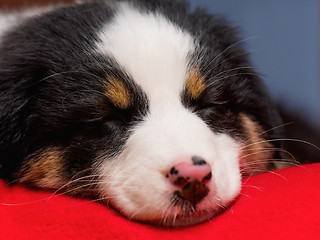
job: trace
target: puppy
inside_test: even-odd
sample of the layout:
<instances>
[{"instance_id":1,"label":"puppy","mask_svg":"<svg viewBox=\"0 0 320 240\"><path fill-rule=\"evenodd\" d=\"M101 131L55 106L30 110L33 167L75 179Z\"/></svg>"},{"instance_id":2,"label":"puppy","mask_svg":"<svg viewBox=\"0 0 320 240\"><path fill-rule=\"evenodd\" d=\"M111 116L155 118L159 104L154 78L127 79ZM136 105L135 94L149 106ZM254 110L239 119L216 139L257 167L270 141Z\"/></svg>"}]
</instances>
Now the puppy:
<instances>
[{"instance_id":1,"label":"puppy","mask_svg":"<svg viewBox=\"0 0 320 240\"><path fill-rule=\"evenodd\" d=\"M78 4L73 6L61 6L16 13L2 13L0 17L0 177L11 182L25 183L30 186L48 189L76 196L100 199L130 219L165 226L184 226L198 223L213 217L231 204L240 193L242 177L265 171L272 167L272 159L276 159L280 142L268 140L278 138L279 117L257 73L253 70L236 31L224 20L199 9L191 13L185 3L169 0L120 0Z\"/></svg>"}]
</instances>

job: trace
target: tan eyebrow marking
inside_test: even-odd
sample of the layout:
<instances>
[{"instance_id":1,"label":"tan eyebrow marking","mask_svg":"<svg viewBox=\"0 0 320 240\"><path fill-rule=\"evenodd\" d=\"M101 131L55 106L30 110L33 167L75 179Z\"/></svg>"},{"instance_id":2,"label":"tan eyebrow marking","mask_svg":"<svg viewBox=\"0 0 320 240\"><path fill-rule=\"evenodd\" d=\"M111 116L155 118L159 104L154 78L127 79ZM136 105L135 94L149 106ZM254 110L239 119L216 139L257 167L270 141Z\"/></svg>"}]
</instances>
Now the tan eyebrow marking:
<instances>
[{"instance_id":1,"label":"tan eyebrow marking","mask_svg":"<svg viewBox=\"0 0 320 240\"><path fill-rule=\"evenodd\" d=\"M192 99L196 99L200 97L201 93L202 94L206 87L205 84L205 80L203 76L201 74L199 70L200 69L195 68L190 70L188 78L186 83L186 87L187 91L192 98Z\"/></svg>"},{"instance_id":2,"label":"tan eyebrow marking","mask_svg":"<svg viewBox=\"0 0 320 240\"><path fill-rule=\"evenodd\" d=\"M129 92L127 88L123 82L122 81L115 78L108 78L108 83L106 86L106 90L105 94L115 106L121 109L127 109L131 104L131 97Z\"/></svg>"}]
</instances>

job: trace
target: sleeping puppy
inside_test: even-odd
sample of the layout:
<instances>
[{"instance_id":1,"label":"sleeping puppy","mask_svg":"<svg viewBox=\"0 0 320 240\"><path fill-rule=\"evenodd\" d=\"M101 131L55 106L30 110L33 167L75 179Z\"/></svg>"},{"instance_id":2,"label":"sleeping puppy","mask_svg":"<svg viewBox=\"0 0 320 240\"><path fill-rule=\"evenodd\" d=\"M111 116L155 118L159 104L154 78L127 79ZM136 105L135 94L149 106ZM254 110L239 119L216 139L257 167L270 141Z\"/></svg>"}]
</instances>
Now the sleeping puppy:
<instances>
[{"instance_id":1,"label":"sleeping puppy","mask_svg":"<svg viewBox=\"0 0 320 240\"><path fill-rule=\"evenodd\" d=\"M257 73L253 70L235 30L223 19L210 15L201 9L191 13L184 3L168 0L121 0L79 4L74 6L61 6L16 13L0 14L0 177L11 182L24 183L34 187L48 189L76 196L100 199L130 219L165 226L184 226L198 223L211 218L229 206L240 193L242 177L265 171L272 167L272 160L277 158L280 142L268 140L278 138L277 126L281 124Z\"/></svg>"}]
</instances>

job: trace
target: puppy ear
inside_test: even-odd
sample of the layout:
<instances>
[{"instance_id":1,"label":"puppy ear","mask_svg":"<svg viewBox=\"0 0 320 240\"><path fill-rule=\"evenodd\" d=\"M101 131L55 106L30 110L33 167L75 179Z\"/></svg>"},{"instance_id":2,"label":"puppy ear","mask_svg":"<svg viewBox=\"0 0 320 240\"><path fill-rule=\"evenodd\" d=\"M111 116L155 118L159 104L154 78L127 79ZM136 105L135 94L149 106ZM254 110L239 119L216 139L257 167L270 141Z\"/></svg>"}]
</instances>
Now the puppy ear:
<instances>
[{"instance_id":1,"label":"puppy ear","mask_svg":"<svg viewBox=\"0 0 320 240\"><path fill-rule=\"evenodd\" d=\"M279 149L274 151L274 155L273 158L277 159L281 159L285 158L281 149L283 149L283 141L281 140L284 136L284 132L283 123L278 111L278 109L276 105L271 98L268 92L266 86L262 82L262 80L256 77L253 77L250 82L251 88L253 91L247 95L245 102L245 108L248 109L248 114L254 117L263 130L263 136L266 141L274 147L272 148Z\"/></svg>"},{"instance_id":2,"label":"puppy ear","mask_svg":"<svg viewBox=\"0 0 320 240\"><path fill-rule=\"evenodd\" d=\"M33 102L32 92L36 90L35 83L41 80L43 72L39 64L25 64L20 60L12 58L8 56L8 61L4 63L1 62L6 58L1 58L0 79L0 162L0 177L9 178L19 165L27 151L30 142L27 141L27 137L32 130L30 128L32 122L35 117L31 112L32 110L32 100Z\"/></svg>"}]
</instances>

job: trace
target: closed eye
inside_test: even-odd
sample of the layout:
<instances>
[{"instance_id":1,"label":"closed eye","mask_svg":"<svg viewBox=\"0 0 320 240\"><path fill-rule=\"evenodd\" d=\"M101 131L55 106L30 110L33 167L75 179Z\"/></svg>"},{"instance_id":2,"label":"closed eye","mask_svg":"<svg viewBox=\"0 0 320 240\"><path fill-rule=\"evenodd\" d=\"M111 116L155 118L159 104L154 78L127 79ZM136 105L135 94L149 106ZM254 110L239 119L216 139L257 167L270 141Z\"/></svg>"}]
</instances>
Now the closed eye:
<instances>
[{"instance_id":1,"label":"closed eye","mask_svg":"<svg viewBox=\"0 0 320 240\"><path fill-rule=\"evenodd\" d=\"M222 105L226 105L229 101L212 101L214 102L207 103L203 103L198 105L194 107L194 111L196 112L200 111L211 110L217 108L218 106L221 107Z\"/></svg>"}]
</instances>

